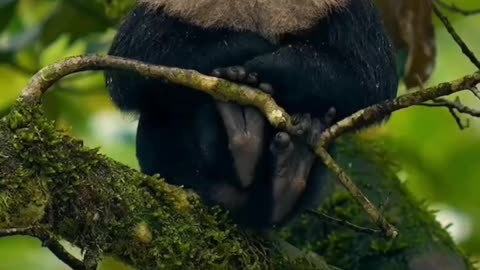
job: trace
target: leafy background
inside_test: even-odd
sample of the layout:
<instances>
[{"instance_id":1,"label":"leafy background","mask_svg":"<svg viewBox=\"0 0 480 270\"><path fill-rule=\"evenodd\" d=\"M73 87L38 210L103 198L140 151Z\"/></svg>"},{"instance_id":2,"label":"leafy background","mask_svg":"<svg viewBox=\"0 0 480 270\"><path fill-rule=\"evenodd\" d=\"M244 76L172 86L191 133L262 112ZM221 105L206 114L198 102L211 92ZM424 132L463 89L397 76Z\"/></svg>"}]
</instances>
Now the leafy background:
<instances>
[{"instance_id":1,"label":"leafy background","mask_svg":"<svg viewBox=\"0 0 480 270\"><path fill-rule=\"evenodd\" d=\"M480 254L480 160L480 119L469 119L470 128L461 131L446 109L434 109L415 107L395 113L386 125L375 130L376 134L384 137L388 140L397 160L404 168L399 175L417 197L428 201L438 211L437 218L445 224L453 223L449 230L457 241L466 251L474 256ZM103 4L98 0L0 0L0 116L5 115L33 73L43 66L69 56L90 53L105 53L115 33L115 19L132 5L130 1L109 1L110 10L105 14ZM56 119L59 128L67 129L72 135L82 138L90 147L101 147L101 152L132 167L138 168L135 158L134 147L136 120L134 115L122 115L113 106L107 95L102 74L97 72L78 75L66 78L59 83L44 98L45 109L51 119ZM0 238L0 270L33 269L69 269L45 249L41 248L39 241L25 237ZM426 86L453 79L474 71L474 66L468 62L439 22L435 20L437 51L436 69ZM480 56L480 16L465 17L447 13L459 33L476 54ZM467 93L459 94L464 104L480 108L479 101ZM125 267L109 258L102 263L102 269L117 269ZM466 8L479 8L474 1L456 0L452 2ZM399 93L407 91L403 85ZM81 252L72 248L78 256Z\"/></svg>"}]
</instances>

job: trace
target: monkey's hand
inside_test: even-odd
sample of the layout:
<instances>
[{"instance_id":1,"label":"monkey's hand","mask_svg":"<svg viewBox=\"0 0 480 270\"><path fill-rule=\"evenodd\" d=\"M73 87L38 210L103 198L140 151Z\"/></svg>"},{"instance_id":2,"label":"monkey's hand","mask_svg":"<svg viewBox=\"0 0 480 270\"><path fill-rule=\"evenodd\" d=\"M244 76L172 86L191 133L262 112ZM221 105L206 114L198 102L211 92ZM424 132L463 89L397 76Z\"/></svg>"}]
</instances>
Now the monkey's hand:
<instances>
[{"instance_id":1,"label":"monkey's hand","mask_svg":"<svg viewBox=\"0 0 480 270\"><path fill-rule=\"evenodd\" d=\"M330 127L334 120L336 115L336 110L332 106L322 118L312 118L310 114L294 114L292 118L293 128L292 135L296 137L302 138L310 145L315 145L317 144L323 131Z\"/></svg>"},{"instance_id":2,"label":"monkey's hand","mask_svg":"<svg viewBox=\"0 0 480 270\"><path fill-rule=\"evenodd\" d=\"M244 66L233 66L232 67L220 68L213 70L212 75L216 77L222 78L230 81L246 85L257 88L264 92L268 94L273 94L273 88L271 84L264 82L260 81L257 73L253 72L249 73Z\"/></svg>"},{"instance_id":3,"label":"monkey's hand","mask_svg":"<svg viewBox=\"0 0 480 270\"><path fill-rule=\"evenodd\" d=\"M273 155L274 167L272 182L273 186L273 200L272 223L280 223L293 213L302 197L305 195L309 179L317 177L316 175L311 176L311 169L316 159L315 155L306 144L315 144L319 139L323 131L331 125L335 115L335 111L332 107L321 119L311 118L310 114L298 114L293 116L293 120L294 128L292 136L284 132L278 132L271 142L270 149Z\"/></svg>"},{"instance_id":4,"label":"monkey's hand","mask_svg":"<svg viewBox=\"0 0 480 270\"><path fill-rule=\"evenodd\" d=\"M266 119L256 108L244 106L229 102L216 101L216 105L223 121L228 138L228 145L234 164L233 163L238 179L238 184L242 187L247 187L251 185L254 180L257 166L264 147L264 131L266 123ZM238 66L233 67L219 68L214 70L211 74L217 77L226 79L230 81L255 87L267 93L272 94L272 85L260 82L256 73L248 73L244 67Z\"/></svg>"}]
</instances>

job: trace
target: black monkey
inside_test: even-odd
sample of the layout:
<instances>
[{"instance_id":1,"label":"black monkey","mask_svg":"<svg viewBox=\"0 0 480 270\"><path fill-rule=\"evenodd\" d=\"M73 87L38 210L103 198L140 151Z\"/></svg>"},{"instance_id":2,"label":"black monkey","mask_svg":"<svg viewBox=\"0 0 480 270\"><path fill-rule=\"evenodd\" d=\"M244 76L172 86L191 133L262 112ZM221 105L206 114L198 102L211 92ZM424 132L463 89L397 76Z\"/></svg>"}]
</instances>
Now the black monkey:
<instances>
[{"instance_id":1,"label":"black monkey","mask_svg":"<svg viewBox=\"0 0 480 270\"><path fill-rule=\"evenodd\" d=\"M140 0L138 5L121 26L109 53L157 64L193 69L237 82L251 85L273 94L276 101L289 112L295 114L299 135L314 141L332 118L328 108L335 107L337 120L364 107L394 97L397 89L397 78L391 45L372 0ZM106 73L107 84L114 102L124 111L137 111L140 115L137 139L137 154L142 170L149 174L159 173L173 184L184 185L195 190L208 202L222 205L231 210L237 221L253 226L263 226L281 223L307 205L317 203L325 189L324 169L304 143L270 127L255 109L228 103L217 102L202 93L157 80L146 79L124 72L110 71Z\"/></svg>"}]
</instances>

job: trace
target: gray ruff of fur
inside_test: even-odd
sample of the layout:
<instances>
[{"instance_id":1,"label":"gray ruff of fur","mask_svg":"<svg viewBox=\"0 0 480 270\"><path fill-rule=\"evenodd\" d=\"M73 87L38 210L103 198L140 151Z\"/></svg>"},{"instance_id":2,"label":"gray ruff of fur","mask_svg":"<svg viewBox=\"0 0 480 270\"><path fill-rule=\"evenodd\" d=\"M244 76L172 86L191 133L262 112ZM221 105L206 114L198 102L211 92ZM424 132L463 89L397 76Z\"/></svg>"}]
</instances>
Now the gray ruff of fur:
<instances>
[{"instance_id":1,"label":"gray ruff of fur","mask_svg":"<svg viewBox=\"0 0 480 270\"><path fill-rule=\"evenodd\" d=\"M328 16L331 11L345 8L351 0L138 0L138 2L145 5L151 10L155 10L161 8L169 15L182 19L189 23L205 28L226 28L239 31L249 31L256 32L267 38L273 38L281 34L295 32L307 29L313 26L322 18Z\"/></svg>"}]
</instances>

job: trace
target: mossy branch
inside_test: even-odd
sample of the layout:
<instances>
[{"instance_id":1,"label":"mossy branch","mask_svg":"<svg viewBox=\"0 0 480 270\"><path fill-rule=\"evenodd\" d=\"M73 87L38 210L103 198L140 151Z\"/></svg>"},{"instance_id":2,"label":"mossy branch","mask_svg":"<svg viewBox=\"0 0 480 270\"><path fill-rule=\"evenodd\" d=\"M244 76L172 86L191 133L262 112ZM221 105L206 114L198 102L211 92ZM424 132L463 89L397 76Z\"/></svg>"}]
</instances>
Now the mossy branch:
<instances>
[{"instance_id":1,"label":"mossy branch","mask_svg":"<svg viewBox=\"0 0 480 270\"><path fill-rule=\"evenodd\" d=\"M46 67L38 72L27 87L22 96L26 102L38 103L43 93L55 82L68 75L79 71L101 69L115 69L131 71L147 77L167 80L172 83L184 86L204 92L219 100L228 101L233 101L242 105L254 106L262 111L272 125L280 129L291 131L291 117L285 112L283 108L279 107L271 96L248 86L238 85L222 79L204 75L196 71L148 64L143 62L118 57L93 55L82 57L74 57ZM312 146L318 156L322 159L329 169L336 173L340 181L363 208L370 218L382 231L388 237L395 238L398 234L398 230L390 224L354 183L350 178L335 161L326 150L333 140L342 134L357 127L364 126L387 116L391 112L448 94L474 87L480 80L480 73L478 72L451 83L445 83L438 86L400 97L394 100L375 105L360 111L334 125L323 133L319 142Z\"/></svg>"},{"instance_id":2,"label":"mossy branch","mask_svg":"<svg viewBox=\"0 0 480 270\"><path fill-rule=\"evenodd\" d=\"M205 207L197 195L181 188L169 185L157 177L149 177L97 153L97 150L84 148L82 142L56 130L54 124L45 118L40 106L19 102L9 114L0 120L0 206L0 237L19 234L30 235L38 238L59 258L75 269L94 269L100 256L112 256L140 269L330 269L319 257L315 258L286 253L280 244L243 231L231 224L226 214L222 211ZM85 252L83 263L64 251L57 239L65 239Z\"/></svg>"},{"instance_id":3,"label":"mossy branch","mask_svg":"<svg viewBox=\"0 0 480 270\"><path fill-rule=\"evenodd\" d=\"M103 70L110 69L123 70L137 73L145 77L166 80L174 84L181 85L204 92L219 100L226 101L232 101L242 105L249 105L254 106L260 109L268 119L271 124L280 128L291 128L291 120L289 115L280 107L276 103L272 97L251 87L235 84L228 81L214 77L204 75L194 70L189 70L163 66L148 64L144 62L111 56L91 55L80 57L72 57L58 63L45 67L35 74L22 95L23 99L28 103L38 103L43 93L49 89L53 84L62 78L70 74L88 70Z\"/></svg>"},{"instance_id":4,"label":"mossy branch","mask_svg":"<svg viewBox=\"0 0 480 270\"><path fill-rule=\"evenodd\" d=\"M137 61L108 56L88 56L71 58L43 69L35 75L12 112L2 121L1 134L6 140L0 147L1 186L6 188L0 195L5 203L0 206L0 228L16 228L34 225L38 223L50 225L53 233L68 240L93 254L104 252L114 255L142 269L149 269L164 266L181 265L183 270L189 267L224 265L246 266L260 264L278 269L280 265L293 265L287 260L269 260L280 253L267 252L259 241L250 239L233 227L226 230L226 218L203 207L196 196L178 188L172 187L159 180L141 175L83 148L78 141L56 132L51 124L45 122L38 108L42 94L57 81L68 74L86 70L111 69L129 70L148 77L164 79L177 84L202 91L218 99L257 107L264 113L272 125L289 131L291 127L290 116L268 95L249 87L237 85L224 80L203 75L195 71L151 65ZM451 83L446 83L364 109L339 122L326 131L318 145L313 146L318 154L362 207L387 236L394 237L399 233L378 211L354 184L349 177L325 149L340 135L357 127L370 124L396 110L438 97L474 87L480 80L478 72ZM73 198L68 196L66 202L63 194L76 194ZM106 230L98 231L94 229L100 225Z\"/></svg>"},{"instance_id":5,"label":"mossy branch","mask_svg":"<svg viewBox=\"0 0 480 270\"><path fill-rule=\"evenodd\" d=\"M280 129L291 131L291 117L280 107L276 103L272 97L251 87L235 84L225 80L214 77L204 75L196 71L169 67L152 65L138 61L111 56L94 56L74 57L53 65L44 68L35 75L23 94L24 100L28 102L38 102L41 96L52 84L69 74L85 70L100 69L117 69L131 71L147 77L167 80L172 83L184 86L204 92L219 100L228 101L233 101L242 105L254 106L262 111L272 125ZM327 167L338 175L338 179L360 204L371 219L382 231L388 237L395 238L398 234L398 230L388 222L341 168L326 150L333 140L342 134L357 127L364 126L387 116L391 112L442 96L473 87L480 81L480 74L478 72L451 83L445 83L438 86L400 97L394 100L375 105L360 111L334 125L323 133L319 142L312 146L319 157L323 160Z\"/></svg>"}]
</instances>

